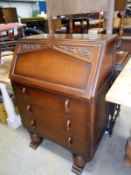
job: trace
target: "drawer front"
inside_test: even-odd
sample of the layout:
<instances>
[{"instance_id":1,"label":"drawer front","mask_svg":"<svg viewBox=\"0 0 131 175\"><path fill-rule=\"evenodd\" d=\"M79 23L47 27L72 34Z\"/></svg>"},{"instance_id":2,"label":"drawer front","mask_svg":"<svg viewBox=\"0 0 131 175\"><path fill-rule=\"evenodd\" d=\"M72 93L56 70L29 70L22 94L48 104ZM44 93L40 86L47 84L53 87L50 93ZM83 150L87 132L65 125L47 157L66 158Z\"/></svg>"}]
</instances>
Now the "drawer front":
<instances>
[{"instance_id":1,"label":"drawer front","mask_svg":"<svg viewBox=\"0 0 131 175\"><path fill-rule=\"evenodd\" d=\"M27 101L18 94L16 96L18 103L19 108L22 119L23 125L26 127L28 127L32 125L32 122L30 121L34 121L42 124L46 124L52 127L53 128L55 128L69 134L74 135L82 140L83 140L87 141L90 137L89 131L89 125L84 123L79 122L72 116L64 116L63 114L52 111L47 110L35 105L35 106L28 103L28 101Z\"/></svg>"},{"instance_id":2,"label":"drawer front","mask_svg":"<svg viewBox=\"0 0 131 175\"><path fill-rule=\"evenodd\" d=\"M72 152L82 154L82 155L87 157L89 153L89 146L88 142L81 141L81 140L77 138L70 135L71 134L66 134L62 132L61 131L54 128L49 127L51 126L41 124L36 122L36 129L35 127L32 131L32 127L30 127L30 123L28 129L33 132L37 133L43 137L44 137L51 140L60 145L72 151Z\"/></svg>"},{"instance_id":3,"label":"drawer front","mask_svg":"<svg viewBox=\"0 0 131 175\"><path fill-rule=\"evenodd\" d=\"M41 90L37 90L35 89L22 86L14 84L14 88L17 89L17 93L20 93L23 98L30 104L33 106L38 106L41 108L50 110L61 113L65 115L71 115L79 122L88 123L90 122L89 113L89 105L85 102L76 100L67 96L59 95L45 91Z\"/></svg>"},{"instance_id":4,"label":"drawer front","mask_svg":"<svg viewBox=\"0 0 131 175\"><path fill-rule=\"evenodd\" d=\"M34 116L32 115L30 115L30 111L28 103L26 103L25 99L21 98L21 94L18 93L15 93L16 100L18 105L19 110L22 122L23 125L25 125L23 126L27 128L28 127L30 122L33 120L34 120ZM15 91L16 92L17 90L18 89L14 89Z\"/></svg>"},{"instance_id":5,"label":"drawer front","mask_svg":"<svg viewBox=\"0 0 131 175\"><path fill-rule=\"evenodd\" d=\"M56 110L50 110L49 106L48 108L44 107L40 104L43 102L39 103L36 102L35 99L30 99L29 91L27 88L19 86L15 86L13 85L16 96L17 101L20 111L23 123L25 127L27 127L35 125L33 122L34 121L38 123L45 124L53 128L55 128L65 133L70 134L82 140L86 141L90 139L90 135L89 130L90 132L89 125L86 121L86 116L81 116L81 114L80 114L76 116L73 112L72 114L68 113L61 113ZM40 100L42 97L41 95L41 97Z\"/></svg>"},{"instance_id":6,"label":"drawer front","mask_svg":"<svg viewBox=\"0 0 131 175\"><path fill-rule=\"evenodd\" d=\"M32 115L34 116L35 120L41 123L41 124L45 124L44 123L54 128L56 128L66 133L69 133L78 137L83 140L86 140L90 138L89 129L89 125L85 123L77 122L79 121L75 120L75 117L71 116L65 116L62 114L57 112L46 110L35 105L36 106L32 106Z\"/></svg>"},{"instance_id":7,"label":"drawer front","mask_svg":"<svg viewBox=\"0 0 131 175\"><path fill-rule=\"evenodd\" d=\"M78 153L82 155L87 157L89 154L89 145L90 141L88 138L88 132L84 132L88 130L87 125L83 126L78 122L73 122L74 118L70 118L71 122L71 125L70 123L68 124L69 119L64 116L54 111L49 112L47 109L47 111L41 108L42 107L33 106L27 102L29 101L20 94L21 88L17 88L13 85L17 102L19 107L20 113L22 118L22 122L25 127L30 131L37 133L38 133L43 137L47 138L61 145L75 153ZM67 126L65 125L69 125L68 131L67 130Z\"/></svg>"}]
</instances>

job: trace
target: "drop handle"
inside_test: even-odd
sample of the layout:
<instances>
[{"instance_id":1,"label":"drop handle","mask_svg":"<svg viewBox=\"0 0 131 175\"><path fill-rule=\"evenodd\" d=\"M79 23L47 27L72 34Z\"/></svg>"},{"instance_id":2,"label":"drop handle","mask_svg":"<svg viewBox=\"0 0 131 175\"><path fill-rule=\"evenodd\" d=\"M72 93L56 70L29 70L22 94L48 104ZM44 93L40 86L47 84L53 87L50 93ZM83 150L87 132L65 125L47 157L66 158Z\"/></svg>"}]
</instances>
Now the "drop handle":
<instances>
[{"instance_id":1,"label":"drop handle","mask_svg":"<svg viewBox=\"0 0 131 175\"><path fill-rule=\"evenodd\" d=\"M27 96L27 88L25 87L23 87L22 90L23 95L26 96Z\"/></svg>"},{"instance_id":2,"label":"drop handle","mask_svg":"<svg viewBox=\"0 0 131 175\"><path fill-rule=\"evenodd\" d=\"M30 114L32 114L32 107L29 105L27 105L27 112Z\"/></svg>"},{"instance_id":3,"label":"drop handle","mask_svg":"<svg viewBox=\"0 0 131 175\"><path fill-rule=\"evenodd\" d=\"M66 124L66 129L68 133L71 129L71 121L69 119Z\"/></svg>"},{"instance_id":4,"label":"drop handle","mask_svg":"<svg viewBox=\"0 0 131 175\"><path fill-rule=\"evenodd\" d=\"M36 127L36 122L33 120L31 120L30 124L33 129L37 128Z\"/></svg>"},{"instance_id":5,"label":"drop handle","mask_svg":"<svg viewBox=\"0 0 131 175\"><path fill-rule=\"evenodd\" d=\"M66 99L65 104L65 111L66 113L69 112L69 99Z\"/></svg>"},{"instance_id":6,"label":"drop handle","mask_svg":"<svg viewBox=\"0 0 131 175\"><path fill-rule=\"evenodd\" d=\"M73 141L72 137L69 137L68 140L68 145L69 147L73 145Z\"/></svg>"}]
</instances>

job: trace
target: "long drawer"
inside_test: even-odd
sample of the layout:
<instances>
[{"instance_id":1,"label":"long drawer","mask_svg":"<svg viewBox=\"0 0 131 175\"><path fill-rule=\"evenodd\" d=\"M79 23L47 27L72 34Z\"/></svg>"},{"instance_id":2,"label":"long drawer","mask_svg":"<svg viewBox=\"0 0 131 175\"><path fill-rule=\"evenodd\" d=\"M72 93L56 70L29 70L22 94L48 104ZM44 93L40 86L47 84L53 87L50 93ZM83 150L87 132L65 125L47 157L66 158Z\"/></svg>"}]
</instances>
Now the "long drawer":
<instances>
[{"instance_id":1,"label":"long drawer","mask_svg":"<svg viewBox=\"0 0 131 175\"><path fill-rule=\"evenodd\" d=\"M55 110L50 110L50 108L44 108L38 103L34 103L34 101L31 102L31 100L26 100L20 93L16 93L17 102L18 104L22 119L24 126L27 127L31 126L33 121L34 122L44 124L46 124L61 131L75 136L76 137L86 141L90 139L90 133L89 124L84 122L80 121L80 119L78 120L74 114L70 115L69 115L54 111ZM22 88L16 88L13 90L17 91L21 89ZM80 115L79 118L81 117Z\"/></svg>"},{"instance_id":2,"label":"long drawer","mask_svg":"<svg viewBox=\"0 0 131 175\"><path fill-rule=\"evenodd\" d=\"M62 132L61 131L54 128L49 127L51 126L45 125L44 125L38 122L36 125L36 130L34 127L34 132L37 133L43 137L44 137L51 140L64 147L70 150L75 153L80 154L86 157L87 156L89 156L89 143L87 142L82 141L79 139L69 134L66 134ZM28 129L30 131L32 131L32 129L29 124Z\"/></svg>"},{"instance_id":3,"label":"long drawer","mask_svg":"<svg viewBox=\"0 0 131 175\"><path fill-rule=\"evenodd\" d=\"M61 113L67 115L73 116L78 122L89 123L90 123L89 106L86 102L76 100L72 98L62 95L60 95L56 94L41 90L38 90L33 88L29 88L24 86L13 84L14 90L17 92L14 94L19 94L21 98L23 97L28 103L35 106L36 105L42 108L50 110Z\"/></svg>"},{"instance_id":4,"label":"long drawer","mask_svg":"<svg viewBox=\"0 0 131 175\"><path fill-rule=\"evenodd\" d=\"M78 125L80 124L75 122L74 124L73 124L70 132L64 132L64 130L63 126L65 122L63 116L56 116L60 119L63 119L58 121L58 126L62 128L60 129L61 128L50 127L53 125L49 125L48 122L41 121L41 117L38 116L40 115L36 115L39 117L37 117L34 115L39 114L42 115L36 110L39 108L34 108L33 113L33 115L31 111L27 111L28 103L24 98L21 98L21 96L18 92L16 95L16 97L19 108L22 120L22 122L27 129L31 132L37 133L43 137L44 137L53 141L62 146L63 146L68 149L75 153L78 153L86 157L87 156L89 156L89 146L90 140L89 142L88 137L86 134L89 132L85 133L83 127L84 126ZM80 135L83 135L83 137L87 137L86 140L82 140L80 137ZM52 120L51 119L52 123L55 117L52 114ZM49 116L49 114L48 113L47 120ZM61 124L63 121L63 125ZM79 135L79 136L78 138L77 135ZM55 113L54 110L53 112ZM14 90L16 90L15 88ZM28 109L30 109L29 107ZM88 131L88 128L87 129Z\"/></svg>"},{"instance_id":5,"label":"long drawer","mask_svg":"<svg viewBox=\"0 0 131 175\"><path fill-rule=\"evenodd\" d=\"M30 105L24 106L25 110L27 114L25 121L27 119L33 118L34 121L36 121L36 123L46 124L54 128L56 128L66 133L69 133L78 137L83 140L88 140L90 138L89 129L89 125L87 124L81 124L80 122L76 121L75 121L73 117L67 116L67 117L61 114L62 113L57 113L53 111L49 111L44 109L37 106L30 106L31 110L33 112L28 112L27 109L29 106Z\"/></svg>"},{"instance_id":6,"label":"long drawer","mask_svg":"<svg viewBox=\"0 0 131 175\"><path fill-rule=\"evenodd\" d=\"M60 113L55 112L53 111L49 111L41 108L37 106L33 106L33 115L36 121L40 122L42 124L46 123L47 124L58 129L59 129L64 132L69 133L84 140L86 140L90 138L89 129L89 124L78 122L79 121L75 120L75 116L65 116Z\"/></svg>"},{"instance_id":7,"label":"long drawer","mask_svg":"<svg viewBox=\"0 0 131 175\"><path fill-rule=\"evenodd\" d=\"M87 121L86 123L86 118L88 118L88 116L83 116L80 114L76 116L75 113L72 113L60 112L60 110L54 110L49 106L50 107L46 107L46 105L41 105L42 101L37 103L37 102L35 98L36 97L32 98L33 94L34 93L30 93L31 89L28 89L28 95L23 93L23 87L22 87L19 85L13 85L14 89L16 95L17 102L19 107L22 120L23 123L26 128L28 128L38 130L40 124L43 125L50 126L50 127L68 135L68 134L80 140L85 142L89 142L91 136L90 135L89 123ZM42 99L46 100L42 94L40 99ZM39 94L38 90L37 92L34 92ZM44 104L46 104L45 102L44 100ZM80 106L80 110L82 109ZM44 94L46 94L45 91ZM51 100L54 101L54 99ZM62 109L60 108L59 108L57 109ZM73 108L72 112L74 110ZM26 92L27 94L27 89Z\"/></svg>"}]
</instances>

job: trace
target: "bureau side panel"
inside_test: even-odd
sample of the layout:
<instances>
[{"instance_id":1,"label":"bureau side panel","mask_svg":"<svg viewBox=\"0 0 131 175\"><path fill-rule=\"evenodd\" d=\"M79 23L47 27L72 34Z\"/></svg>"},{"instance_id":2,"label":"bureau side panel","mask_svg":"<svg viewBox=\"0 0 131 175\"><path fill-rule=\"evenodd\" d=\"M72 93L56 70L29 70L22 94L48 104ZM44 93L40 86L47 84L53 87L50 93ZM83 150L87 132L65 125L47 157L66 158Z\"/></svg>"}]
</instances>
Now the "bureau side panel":
<instances>
[{"instance_id":1,"label":"bureau side panel","mask_svg":"<svg viewBox=\"0 0 131 175\"><path fill-rule=\"evenodd\" d=\"M104 45L102 50L101 55L99 66L99 70L97 71L96 82L97 85L96 88L95 92L96 94L103 85L106 80L111 76L113 69L113 68L115 61L116 43L115 45L116 41L114 38L113 40L112 40Z\"/></svg>"},{"instance_id":2,"label":"bureau side panel","mask_svg":"<svg viewBox=\"0 0 131 175\"><path fill-rule=\"evenodd\" d=\"M107 81L101 88L98 93L96 97L95 96L94 105L94 145L96 148L102 136L106 126L107 122L107 102L105 100L105 96L110 86L110 81Z\"/></svg>"}]
</instances>

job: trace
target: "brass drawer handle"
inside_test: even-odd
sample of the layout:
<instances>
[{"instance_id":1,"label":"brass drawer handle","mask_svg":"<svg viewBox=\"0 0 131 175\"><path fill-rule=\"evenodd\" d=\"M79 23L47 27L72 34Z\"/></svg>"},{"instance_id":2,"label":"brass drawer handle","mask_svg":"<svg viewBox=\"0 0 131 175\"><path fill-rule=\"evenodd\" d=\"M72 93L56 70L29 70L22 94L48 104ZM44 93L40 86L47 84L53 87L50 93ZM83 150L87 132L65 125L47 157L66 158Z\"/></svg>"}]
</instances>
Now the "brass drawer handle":
<instances>
[{"instance_id":1,"label":"brass drawer handle","mask_svg":"<svg viewBox=\"0 0 131 175\"><path fill-rule=\"evenodd\" d=\"M37 128L36 127L36 122L33 120L31 120L30 124L33 129Z\"/></svg>"},{"instance_id":2,"label":"brass drawer handle","mask_svg":"<svg viewBox=\"0 0 131 175\"><path fill-rule=\"evenodd\" d=\"M27 105L27 111L30 115L31 114L33 113L32 108L30 105Z\"/></svg>"},{"instance_id":3,"label":"brass drawer handle","mask_svg":"<svg viewBox=\"0 0 131 175\"><path fill-rule=\"evenodd\" d=\"M27 92L27 88L25 87L23 87L22 90L22 92L24 96L28 96Z\"/></svg>"},{"instance_id":4,"label":"brass drawer handle","mask_svg":"<svg viewBox=\"0 0 131 175\"><path fill-rule=\"evenodd\" d=\"M69 99L66 99L65 104L65 111L66 113L69 112Z\"/></svg>"},{"instance_id":5,"label":"brass drawer handle","mask_svg":"<svg viewBox=\"0 0 131 175\"><path fill-rule=\"evenodd\" d=\"M69 119L66 124L66 129L68 133L71 129L71 121Z\"/></svg>"},{"instance_id":6,"label":"brass drawer handle","mask_svg":"<svg viewBox=\"0 0 131 175\"><path fill-rule=\"evenodd\" d=\"M72 137L69 137L68 140L68 145L69 147L73 145L73 141Z\"/></svg>"}]
</instances>

